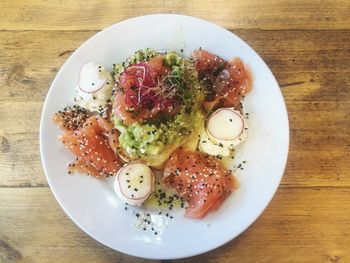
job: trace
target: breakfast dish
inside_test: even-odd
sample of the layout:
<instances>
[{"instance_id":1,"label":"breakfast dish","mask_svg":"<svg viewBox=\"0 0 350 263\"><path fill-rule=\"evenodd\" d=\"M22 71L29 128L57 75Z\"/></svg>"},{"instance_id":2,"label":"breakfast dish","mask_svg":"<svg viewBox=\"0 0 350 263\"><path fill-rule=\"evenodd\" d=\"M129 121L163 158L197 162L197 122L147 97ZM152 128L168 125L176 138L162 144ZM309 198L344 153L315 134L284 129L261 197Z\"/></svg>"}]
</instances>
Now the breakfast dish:
<instances>
[{"instance_id":1,"label":"breakfast dish","mask_svg":"<svg viewBox=\"0 0 350 263\"><path fill-rule=\"evenodd\" d=\"M258 54L246 43L230 31L201 19L180 15L158 14L132 18L117 23L94 35L73 52L58 72L48 92L42 112L40 127L40 149L41 159L48 183L56 200L72 221L87 234L99 242L115 250L134 256L152 259L176 259L195 255L209 251L235 238L252 224L269 204L282 178L288 152L289 130L286 108L278 85L271 71ZM118 92L117 85L123 84L127 87L132 75L137 75L151 64L158 70L156 75L151 69L146 75L156 79L171 81L175 84L183 83L180 78L168 75L177 65L157 67L157 55L165 57L171 53L176 63L183 61L186 71L197 74L190 87L193 92L198 85L204 87L190 96L169 92L170 97L159 91L175 91L172 87L161 85L156 87L151 78L145 78L149 94L139 84L129 91L128 101ZM229 74L235 76L236 82L227 81L229 85L245 84L246 88L240 94L232 93L226 95L227 87L218 81L218 77L226 78ZM155 54L155 61L131 61L130 57L138 59L141 54L134 56L137 50ZM116 108L124 103L127 107L136 103L135 113L126 111L126 107ZM204 59L223 60L223 64L209 63ZM207 198L207 187L217 189ZM191 111L182 110L185 100ZM242 75L238 74L242 66L248 70ZM150 108L149 103L159 104L159 108ZM120 78L127 66L124 81ZM135 62L142 65L135 71ZM154 97L151 93L156 91L159 96ZM209 175L216 172L219 178ZM217 68L217 76L211 76ZM216 89L212 90L207 88L215 85ZM205 185L200 184L202 179L206 181ZM144 137L142 131L148 131ZM194 178L187 176L194 173Z\"/></svg>"},{"instance_id":2,"label":"breakfast dish","mask_svg":"<svg viewBox=\"0 0 350 263\"><path fill-rule=\"evenodd\" d=\"M224 201L238 186L237 180L230 169L225 167L221 160L226 157L234 158L235 147L247 139L247 124L242 99L251 89L252 81L249 70L238 57L228 61L201 48L193 51L189 59L175 52L159 52L148 48L136 52L125 61L113 64L113 72L108 72L103 66L90 61L82 65L72 106L68 106L54 114L54 120L60 127L63 132L60 139L65 147L77 158L68 165L68 173L82 173L101 179L112 176L114 180L114 189L119 199L129 205L140 206L149 198L154 197L155 183L154 169L160 172L160 182L176 193L185 205L186 217L203 218L208 212L217 210Z\"/></svg>"}]
</instances>

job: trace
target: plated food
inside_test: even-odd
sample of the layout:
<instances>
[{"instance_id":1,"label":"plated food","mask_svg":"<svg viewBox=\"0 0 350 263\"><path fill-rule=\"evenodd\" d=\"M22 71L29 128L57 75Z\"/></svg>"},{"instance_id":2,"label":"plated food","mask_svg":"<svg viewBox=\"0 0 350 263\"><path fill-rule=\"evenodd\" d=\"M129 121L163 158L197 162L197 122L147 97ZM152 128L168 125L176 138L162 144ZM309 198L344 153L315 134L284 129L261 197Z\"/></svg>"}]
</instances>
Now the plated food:
<instances>
[{"instance_id":1,"label":"plated food","mask_svg":"<svg viewBox=\"0 0 350 263\"><path fill-rule=\"evenodd\" d=\"M114 177L114 190L119 199L129 205L140 206L149 203L149 199L159 197L154 193L156 183L160 184L180 198L187 217L202 218L212 211L216 211L230 194L238 187L238 182L231 170L224 165L223 159L234 158L235 147L247 139L248 127L242 99L252 88L252 79L249 71L240 58L235 58L229 61L200 48L193 51L191 57L187 58L173 51L166 52L147 49L137 51L125 61L113 64L113 69L110 73L104 66L92 61L84 63L81 68L73 104L57 112L53 118L64 133L59 137L63 144L76 158L68 167L68 173L78 173L90 175L98 179Z\"/></svg>"},{"instance_id":2,"label":"plated food","mask_svg":"<svg viewBox=\"0 0 350 263\"><path fill-rule=\"evenodd\" d=\"M40 126L40 147L41 159L48 183L59 204L72 221L86 233L99 242L113 249L130 255L152 259L175 259L197 255L206 252L224 244L236 237L251 225L269 204L281 180L287 159L289 135L288 118L284 101L277 82L268 67L255 51L246 43L231 32L209 22L197 18L180 15L158 14L133 18L119 22L101 31L82 44L67 60L57 74L48 92L43 108ZM113 63L125 62L129 55L145 47L152 47L156 50L167 51L175 50L179 56L191 62L193 68L196 62L191 60L193 51L201 48L219 56L227 61L239 57L253 75L253 87L244 99L244 108L240 110L236 100L231 100L232 105L225 105L223 100L217 96L210 98L209 93L199 108L204 128L200 134L204 139L205 132L213 144L207 144L206 140L187 140L194 144L198 143L196 151L185 148L187 141L178 146L173 153L176 158L171 163L169 158L162 163L169 164L169 172L174 168L173 164L184 162L184 167L191 162L182 160L182 152L192 157L198 154L198 158L210 151L215 160L233 173L239 182L234 181L234 188L223 202L214 195L212 201L220 206L215 212L215 204L208 212L205 207L192 210L193 214L207 213L200 219L187 217L189 203L171 188L179 183L177 177L170 175L164 179L165 167L151 166L145 161L163 162L160 158L149 158L139 162L131 153L129 162L122 160L124 152L138 146L121 140L121 134L110 118L105 119L104 114L112 111L100 106L103 100L107 101L105 105L114 104L115 100L104 97L105 90L116 88L114 83L108 87L108 75L115 81L114 76ZM66 165L79 160L83 163L90 160L94 162L93 156L87 156L78 151L84 158L72 154L57 137L64 134L51 119L58 110L65 113L64 106L72 110L71 115L83 119L79 121L67 121L66 126L73 130L79 130L91 137L97 131L101 131L102 136L95 138L95 142L104 145L106 139L110 149L105 151L105 158L110 158L109 165L91 167L92 173L98 167L104 172L102 177L97 169L96 176L85 176L86 172L77 173L76 166L71 166L67 169L76 175L67 176ZM124 196L118 196L116 187L117 169L131 162L148 166L152 172L155 182L151 193L141 205L126 204ZM234 147L234 159L231 159L230 150L219 146L218 138L227 138L226 130L231 127L231 123L223 123L226 129L212 130L221 118L226 119L227 114L233 117L237 117L233 111L237 111L243 116L243 120L233 134L240 130L243 123L246 133L240 140L247 140ZM103 88L96 92L97 96L77 90L82 67L89 61L94 61L88 68L94 65L104 67L107 76L101 76L104 83ZM96 115L103 115L83 130L81 123ZM207 124L210 116L219 109L226 109L215 117ZM230 188L229 180L219 180L225 190ZM124 139L130 138L131 125L122 125L127 127L128 134L124 133ZM92 108L88 109L79 100L81 96ZM130 190L138 181L133 181L129 189L126 180L123 186ZM123 148L116 155L113 149L119 147L123 143ZM118 145L113 145L113 136L118 137ZM124 195L132 197L133 192L124 191ZM188 179L187 175L182 172L179 178ZM140 191L138 203L145 197ZM135 174L134 179L141 178L139 174ZM186 127L194 128L193 122ZM217 105L208 111L213 103ZM151 144L153 137L147 137ZM158 153L158 157L167 156ZM150 191L146 187L144 193ZM118 162L117 167L113 162Z\"/></svg>"}]
</instances>

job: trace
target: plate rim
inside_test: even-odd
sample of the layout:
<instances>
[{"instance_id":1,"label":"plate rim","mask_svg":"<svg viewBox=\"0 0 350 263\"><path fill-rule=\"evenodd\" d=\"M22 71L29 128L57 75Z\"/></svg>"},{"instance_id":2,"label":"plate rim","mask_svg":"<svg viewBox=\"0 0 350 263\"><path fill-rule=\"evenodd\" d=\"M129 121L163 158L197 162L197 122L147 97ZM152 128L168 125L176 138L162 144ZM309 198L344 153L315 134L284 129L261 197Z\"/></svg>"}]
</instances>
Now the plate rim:
<instances>
[{"instance_id":1,"label":"plate rim","mask_svg":"<svg viewBox=\"0 0 350 263\"><path fill-rule=\"evenodd\" d=\"M40 158L48 185L56 200L67 216L82 230L93 239L117 252L136 257L157 260L165 259L164 260L185 258L209 252L233 240L239 236L259 218L269 205L276 194L278 188L284 175L288 158L290 142L290 128L287 107L280 87L272 71L258 53L246 42L234 33L223 27L214 23L198 17L179 14L162 13L158 14L151 14L133 17L118 21L101 30L84 41L69 57L61 66L50 86L46 95L41 114L39 130L39 140ZM254 220L245 225L247 226L241 229L237 235L224 240L220 240L216 245L209 249L199 249L192 253L183 254L178 257L157 257L156 255L153 257L146 257L138 255L130 254L128 252L114 248L99 238L93 235L89 229L88 229L69 213L67 209L58 196L55 190L55 188L48 174L43 151L43 141L44 143L43 133L45 118L45 112L48 106L50 97L59 75L62 74L62 69L68 65L75 54L92 40L99 37L102 32L113 30L113 27L119 24L131 22L134 20L152 18L155 17L185 17L188 19L197 20L198 22L205 23L227 32L247 45L261 61L270 73L273 81L279 89L276 90L283 103L282 104L283 118L285 121L284 125L286 130L286 143L285 151L283 154L282 167L283 167L279 177L268 201L264 207L258 212Z\"/></svg>"}]
</instances>

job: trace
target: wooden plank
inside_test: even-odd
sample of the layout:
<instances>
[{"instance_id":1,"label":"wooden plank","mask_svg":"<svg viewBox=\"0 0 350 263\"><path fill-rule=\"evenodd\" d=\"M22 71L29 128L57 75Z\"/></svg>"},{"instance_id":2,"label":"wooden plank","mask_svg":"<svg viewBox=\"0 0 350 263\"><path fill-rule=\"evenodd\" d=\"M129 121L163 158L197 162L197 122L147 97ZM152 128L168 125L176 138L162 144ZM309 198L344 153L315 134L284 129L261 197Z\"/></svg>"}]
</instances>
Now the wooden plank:
<instances>
[{"instance_id":1,"label":"wooden plank","mask_svg":"<svg viewBox=\"0 0 350 263\"><path fill-rule=\"evenodd\" d=\"M348 44L350 41L350 31L271 31L249 30L235 30L234 32L254 48L255 51L264 59L275 75L279 83L283 89L286 101L293 101L297 100L318 102L323 100L328 101L349 100L350 96L349 92L350 88L350 77L347 73L350 60L350 50Z\"/></svg>"},{"instance_id":2,"label":"wooden plank","mask_svg":"<svg viewBox=\"0 0 350 263\"><path fill-rule=\"evenodd\" d=\"M330 262L350 262L350 218L348 214L350 206L350 157L350 77L349 73L350 57L350 4L349 0L321 1L316 0L226 1L160 1L95 0L83 1L48 1L2 0L0 4L0 217L0 262L153 262L128 256L114 251L94 241L73 224L59 207L48 188L41 166L39 155L38 129L41 107L49 86L59 68L73 51L90 36L109 25L130 17L152 13L181 13L197 16L231 29L250 44L264 59L273 71L282 88L289 113L291 132L291 142L289 159L281 187L270 205L260 218L238 238L222 247L206 254L188 259L167 262Z\"/></svg>"},{"instance_id":3,"label":"wooden plank","mask_svg":"<svg viewBox=\"0 0 350 263\"><path fill-rule=\"evenodd\" d=\"M238 30L233 31L245 40L263 57L274 73L278 81L283 88L286 102L293 102L297 100L318 102L323 100L328 101L339 101L350 100L350 76L347 72L350 61L350 50L348 46L350 39L350 31L324 31L318 32L310 31L306 33L302 31L271 31L249 30ZM83 42L96 32L52 32L30 31L28 32L0 32L0 86L3 87L0 101L27 101L29 96L31 101L42 101L46 94L49 85L60 67L71 53Z\"/></svg>"},{"instance_id":4,"label":"wooden plank","mask_svg":"<svg viewBox=\"0 0 350 263\"><path fill-rule=\"evenodd\" d=\"M250 44L264 59L271 68L282 88L283 95L286 102L289 116L291 136L289 158L282 184L286 186L324 186L328 185L349 186L349 180L350 168L349 164L350 138L349 132L350 126L350 76L347 72L350 64L350 50L347 45L350 41L350 32L336 32L326 31L320 32L270 31L240 30L235 32Z\"/></svg>"},{"instance_id":5,"label":"wooden plank","mask_svg":"<svg viewBox=\"0 0 350 263\"><path fill-rule=\"evenodd\" d=\"M286 31L237 30L233 31L245 40L264 58L275 74L279 82L285 89L286 100L300 100L317 101L321 99L329 101L334 99L335 95L337 100L349 99L350 76L346 74L347 66L350 62L350 50L348 46L350 39L350 31L341 31L337 32L329 31L314 32ZM48 86L61 66L67 58L78 46L96 32L31 32L0 32L0 84L3 88L4 93L0 100L10 101L8 100L25 101L30 96L31 100L42 101L46 93Z\"/></svg>"},{"instance_id":6,"label":"wooden plank","mask_svg":"<svg viewBox=\"0 0 350 263\"><path fill-rule=\"evenodd\" d=\"M207 1L203 0L197 1L164 1L160 0L152 1L145 1L127 0L115 1L111 0L102 2L97 0L81 1L69 0L62 2L57 0L51 1L34 0L29 3L24 0L13 1L9 0L3 0L0 4L0 30L100 30L118 21L131 17L153 13L177 13L195 16L209 20L227 28L234 29L238 28L251 29L350 29L350 2L345 0L308 1L298 0L271 0L267 2L258 0L250 1L241 0L231 1L220 0L216 1Z\"/></svg>"},{"instance_id":7,"label":"wooden plank","mask_svg":"<svg viewBox=\"0 0 350 263\"><path fill-rule=\"evenodd\" d=\"M291 139L289 159L284 177L282 181L282 186L350 186L350 168L348 164L350 146L350 137L345 123L349 124L349 105L342 106L335 110L327 112L327 103L322 104L325 110L312 112L312 104L297 103L292 107L296 110L289 113L291 125ZM38 131L41 103L27 103L11 103L11 107L0 107L0 114L6 118L0 120L0 127L7 127L0 134L1 145L0 166L1 173L0 180L0 186L36 186L47 185L42 169L39 153ZM297 107L302 111L308 106L308 109L301 120ZM17 117L17 112L22 112L21 117ZM321 129L327 122L327 129ZM9 121L17 118L17 122ZM339 126L339 119L343 123ZM315 117L315 113L320 116Z\"/></svg>"},{"instance_id":8,"label":"wooden plank","mask_svg":"<svg viewBox=\"0 0 350 263\"><path fill-rule=\"evenodd\" d=\"M5 263L23 262L27 263L42 262L106 262L151 262L149 261L136 258L120 253L118 253L100 244L88 236L82 231L67 217L54 199L48 188L23 188L19 189L11 188L0 189L1 202L0 211L0 262Z\"/></svg>"},{"instance_id":9,"label":"wooden plank","mask_svg":"<svg viewBox=\"0 0 350 263\"><path fill-rule=\"evenodd\" d=\"M43 102L49 87L60 67L74 50L84 41L96 32L39 32L33 31L31 32L0 32L0 85L2 94L0 102L22 101Z\"/></svg>"},{"instance_id":10,"label":"wooden plank","mask_svg":"<svg viewBox=\"0 0 350 263\"><path fill-rule=\"evenodd\" d=\"M0 187L31 187L46 186L48 185L42 168L39 151L39 136L38 132L8 133L2 134L0 133L0 145L3 145L0 154Z\"/></svg>"},{"instance_id":11,"label":"wooden plank","mask_svg":"<svg viewBox=\"0 0 350 263\"><path fill-rule=\"evenodd\" d=\"M261 54L273 71L281 85L288 109L291 129L291 142L289 160L282 186L350 186L350 172L348 152L350 151L350 114L350 76L346 70L350 62L350 50L347 45L350 41L350 31L323 31L319 32L281 31L239 30L235 32L249 43ZM1 144L0 165L1 169L0 186L35 186L46 185L40 162L38 144L38 130L42 104L48 88L58 69L64 62L72 51L95 32L82 32L31 31L27 32L0 32L0 84L2 92L0 99L0 134Z\"/></svg>"},{"instance_id":12,"label":"wooden plank","mask_svg":"<svg viewBox=\"0 0 350 263\"><path fill-rule=\"evenodd\" d=\"M10 101L6 102L2 102L0 105L0 116L2 117L0 123L0 131L10 133L23 133L38 132L39 128L41 112L43 104L43 102L30 102L32 101L24 102L13 102Z\"/></svg>"},{"instance_id":13,"label":"wooden plank","mask_svg":"<svg viewBox=\"0 0 350 263\"><path fill-rule=\"evenodd\" d=\"M241 262L347 262L350 260L350 229L349 227L350 219L346 211L342 212L340 207L344 205L343 209L348 210L350 206L348 201L349 189L327 189L323 188L319 189L280 188L277 194L267 209L259 219L246 231L237 238L224 246L214 251L195 257L187 259L170 261L169 263L203 262L210 263L218 262L222 263Z\"/></svg>"},{"instance_id":14,"label":"wooden plank","mask_svg":"<svg viewBox=\"0 0 350 263\"><path fill-rule=\"evenodd\" d=\"M281 188L270 205L260 218L245 232L237 239L218 249L200 256L172 262L305 262L350 262L350 249L348 245L350 241L350 219L348 213L350 206L350 189L316 188L301 189L297 188ZM67 217L54 199L48 188L1 188L0 193L1 204L0 209L0 262L7 262L39 262L149 262L120 254L99 244L85 234Z\"/></svg>"},{"instance_id":15,"label":"wooden plank","mask_svg":"<svg viewBox=\"0 0 350 263\"><path fill-rule=\"evenodd\" d=\"M323 110L314 110L314 103L295 102L289 112L291 128L291 138L289 159L282 185L291 186L350 186L350 168L348 164L350 145L349 124L349 114L350 104L348 103L333 107L331 102L318 103L317 107ZM1 172L5 175L0 177L0 185L23 186L29 186L46 185L46 181L43 175L39 156L38 133L39 121L42 103L22 102L13 102L0 104L0 115L4 117L0 122L0 134L2 142L2 153L0 157ZM305 112L301 119L300 112Z\"/></svg>"}]
</instances>

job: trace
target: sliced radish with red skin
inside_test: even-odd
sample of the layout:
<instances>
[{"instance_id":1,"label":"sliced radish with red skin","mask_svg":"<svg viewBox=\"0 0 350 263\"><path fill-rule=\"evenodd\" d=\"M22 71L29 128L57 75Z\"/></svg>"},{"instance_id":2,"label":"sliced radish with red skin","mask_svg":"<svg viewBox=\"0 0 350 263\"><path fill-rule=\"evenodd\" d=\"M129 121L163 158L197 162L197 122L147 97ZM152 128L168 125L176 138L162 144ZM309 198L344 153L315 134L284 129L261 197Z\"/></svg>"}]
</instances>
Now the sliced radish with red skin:
<instances>
[{"instance_id":1,"label":"sliced radish with red skin","mask_svg":"<svg viewBox=\"0 0 350 263\"><path fill-rule=\"evenodd\" d=\"M244 131L245 126L245 122L243 116L237 111L232 108L220 108L213 113L208 119L207 123L207 127L206 127L208 135L214 139L219 140L231 141L236 139L240 137Z\"/></svg>"},{"instance_id":2,"label":"sliced radish with red skin","mask_svg":"<svg viewBox=\"0 0 350 263\"><path fill-rule=\"evenodd\" d=\"M208 119L206 125L206 129L201 133L198 149L202 152L212 155L229 156L234 148L242 142L246 140L247 136L247 132L248 126L246 121L242 115L237 111L233 108L221 108L214 112Z\"/></svg>"},{"instance_id":3,"label":"sliced radish with red skin","mask_svg":"<svg viewBox=\"0 0 350 263\"><path fill-rule=\"evenodd\" d=\"M105 84L107 80L107 78L106 77L102 77L100 73L101 70L97 64L96 65L94 61L89 61L84 64L81 68L79 78L78 86L81 91L88 93L92 93L96 92L102 88Z\"/></svg>"},{"instance_id":4,"label":"sliced radish with red skin","mask_svg":"<svg viewBox=\"0 0 350 263\"><path fill-rule=\"evenodd\" d=\"M154 175L151 169L146 165L142 163L138 162L134 162L125 164L119 171L114 182L114 189L117 195L122 201L127 203L131 205L141 205L149 196L152 193L154 185Z\"/></svg>"}]
</instances>

